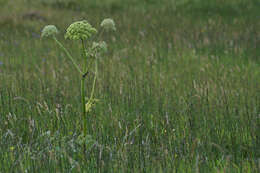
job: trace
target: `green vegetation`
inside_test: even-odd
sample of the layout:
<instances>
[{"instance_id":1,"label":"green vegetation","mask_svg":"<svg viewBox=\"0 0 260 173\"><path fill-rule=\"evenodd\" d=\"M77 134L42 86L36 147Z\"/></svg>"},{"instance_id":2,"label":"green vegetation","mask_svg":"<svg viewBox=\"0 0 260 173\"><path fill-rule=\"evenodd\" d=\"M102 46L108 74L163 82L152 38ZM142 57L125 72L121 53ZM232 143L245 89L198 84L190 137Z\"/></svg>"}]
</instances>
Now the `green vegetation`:
<instances>
[{"instance_id":1,"label":"green vegetation","mask_svg":"<svg viewBox=\"0 0 260 173\"><path fill-rule=\"evenodd\" d=\"M259 0L175 0L146 0L142 1L106 0L75 1L69 0L39 0L33 1L27 0L7 1L1 0L0 10L0 172L178 172L210 172L247 173L260 172L260 31ZM86 19L94 26L100 26L100 21L107 17L114 18L118 32L104 34L102 38L108 45L108 52L98 64L99 73L96 79L95 97L100 100L88 116L87 128L89 136L82 138L82 127L80 84L81 78L64 51L51 39L40 39L42 28L47 25L56 25L60 32L57 38L74 56L76 62L83 65L85 61L81 58L82 47L75 43L64 39L65 30L71 23ZM90 73L86 79L86 93L91 93L95 73Z\"/></svg>"}]
</instances>

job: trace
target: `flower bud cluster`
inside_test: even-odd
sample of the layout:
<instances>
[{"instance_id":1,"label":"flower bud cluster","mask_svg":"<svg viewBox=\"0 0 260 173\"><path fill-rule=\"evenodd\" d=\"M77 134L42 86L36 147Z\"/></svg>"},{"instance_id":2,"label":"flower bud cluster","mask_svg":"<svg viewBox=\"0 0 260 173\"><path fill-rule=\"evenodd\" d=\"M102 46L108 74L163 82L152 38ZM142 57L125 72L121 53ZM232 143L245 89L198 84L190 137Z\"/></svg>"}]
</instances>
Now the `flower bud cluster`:
<instances>
[{"instance_id":1,"label":"flower bud cluster","mask_svg":"<svg viewBox=\"0 0 260 173\"><path fill-rule=\"evenodd\" d=\"M97 30L93 27L85 20L81 21L78 21L73 23L68 27L65 35L65 39L78 40L85 40L89 38L93 35L97 33Z\"/></svg>"},{"instance_id":2,"label":"flower bud cluster","mask_svg":"<svg viewBox=\"0 0 260 173\"><path fill-rule=\"evenodd\" d=\"M57 30L56 26L52 25L48 25L44 27L41 34L41 37L50 37L54 36L59 33L58 28Z\"/></svg>"},{"instance_id":3,"label":"flower bud cluster","mask_svg":"<svg viewBox=\"0 0 260 173\"><path fill-rule=\"evenodd\" d=\"M113 19L107 18L108 19L104 19L101 23L101 27L102 27L107 31L111 30L115 31L116 30L115 23Z\"/></svg>"},{"instance_id":4,"label":"flower bud cluster","mask_svg":"<svg viewBox=\"0 0 260 173\"><path fill-rule=\"evenodd\" d=\"M107 52L107 46L106 42L102 41L100 42L93 42L92 47L91 46L92 51L97 52Z\"/></svg>"}]
</instances>

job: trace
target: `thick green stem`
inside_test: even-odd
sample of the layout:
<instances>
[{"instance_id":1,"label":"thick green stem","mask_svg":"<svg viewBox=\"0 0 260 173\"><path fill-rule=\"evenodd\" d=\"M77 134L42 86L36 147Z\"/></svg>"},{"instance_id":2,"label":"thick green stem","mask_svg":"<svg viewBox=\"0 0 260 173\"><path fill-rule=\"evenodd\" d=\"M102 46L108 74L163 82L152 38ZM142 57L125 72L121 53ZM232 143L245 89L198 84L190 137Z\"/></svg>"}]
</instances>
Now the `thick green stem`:
<instances>
[{"instance_id":1,"label":"thick green stem","mask_svg":"<svg viewBox=\"0 0 260 173\"><path fill-rule=\"evenodd\" d=\"M81 81L81 96L82 108L82 112L83 128L84 136L88 135L87 134L87 122L86 111L85 102L86 104L85 97L85 76L82 76Z\"/></svg>"},{"instance_id":2,"label":"thick green stem","mask_svg":"<svg viewBox=\"0 0 260 173\"><path fill-rule=\"evenodd\" d=\"M82 41L82 50L83 54L82 55L84 60L83 71L84 73L81 80L81 94L82 110L83 126L83 132L85 137L87 134L87 122L86 107L85 103L86 105L85 94L85 82L86 76L88 72L86 68L87 66L87 57L86 50L84 42L84 40L80 40Z\"/></svg>"},{"instance_id":3,"label":"thick green stem","mask_svg":"<svg viewBox=\"0 0 260 173\"><path fill-rule=\"evenodd\" d=\"M70 60L71 60L74 66L81 75L85 74L80 70L80 68L79 67L74 60L70 54L67 50L56 38L57 37L53 37L53 38L58 45L59 45L62 50L63 48L63 50L66 54Z\"/></svg>"},{"instance_id":4,"label":"thick green stem","mask_svg":"<svg viewBox=\"0 0 260 173\"><path fill-rule=\"evenodd\" d=\"M83 72L87 73L87 53L84 41L85 40L81 40L82 44L82 55L84 62Z\"/></svg>"}]
</instances>

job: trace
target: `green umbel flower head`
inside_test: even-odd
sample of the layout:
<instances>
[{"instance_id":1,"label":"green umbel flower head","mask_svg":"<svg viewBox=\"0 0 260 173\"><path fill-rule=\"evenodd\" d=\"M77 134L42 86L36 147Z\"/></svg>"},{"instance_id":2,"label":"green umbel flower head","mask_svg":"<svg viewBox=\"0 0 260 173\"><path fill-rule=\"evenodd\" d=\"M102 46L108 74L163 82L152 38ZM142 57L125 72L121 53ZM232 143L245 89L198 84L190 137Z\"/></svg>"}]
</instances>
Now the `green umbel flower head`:
<instances>
[{"instance_id":1,"label":"green umbel flower head","mask_svg":"<svg viewBox=\"0 0 260 173\"><path fill-rule=\"evenodd\" d=\"M115 24L113 20L114 19L108 18L106 19L104 19L101 23L101 27L102 27L106 30L108 31L111 30L115 31L116 29Z\"/></svg>"},{"instance_id":2,"label":"green umbel flower head","mask_svg":"<svg viewBox=\"0 0 260 173\"><path fill-rule=\"evenodd\" d=\"M97 33L97 30L93 27L85 20L81 21L78 21L73 23L68 27L65 35L65 39L78 40L85 40L91 37L92 35Z\"/></svg>"},{"instance_id":3,"label":"green umbel flower head","mask_svg":"<svg viewBox=\"0 0 260 173\"><path fill-rule=\"evenodd\" d=\"M107 46L106 42L102 41L100 42L93 42L92 46L92 50L95 52L107 52Z\"/></svg>"},{"instance_id":4,"label":"green umbel flower head","mask_svg":"<svg viewBox=\"0 0 260 173\"><path fill-rule=\"evenodd\" d=\"M44 27L41 34L41 37L50 37L54 36L59 33L58 28L57 30L56 26L52 25L48 25Z\"/></svg>"}]
</instances>

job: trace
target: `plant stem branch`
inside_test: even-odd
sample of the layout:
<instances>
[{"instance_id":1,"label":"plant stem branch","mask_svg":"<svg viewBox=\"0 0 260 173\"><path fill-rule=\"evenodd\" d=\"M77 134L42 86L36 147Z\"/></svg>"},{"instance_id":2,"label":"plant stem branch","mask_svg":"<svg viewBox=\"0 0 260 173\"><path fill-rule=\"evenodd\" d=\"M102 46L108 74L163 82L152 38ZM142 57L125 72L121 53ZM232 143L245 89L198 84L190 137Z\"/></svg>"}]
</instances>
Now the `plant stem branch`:
<instances>
[{"instance_id":1,"label":"plant stem branch","mask_svg":"<svg viewBox=\"0 0 260 173\"><path fill-rule=\"evenodd\" d=\"M95 64L95 74L92 88L91 94L90 101L93 99L95 87L98 70L97 61L96 59Z\"/></svg>"},{"instance_id":2,"label":"plant stem branch","mask_svg":"<svg viewBox=\"0 0 260 173\"><path fill-rule=\"evenodd\" d=\"M56 38L57 37L53 37L53 38L60 47L61 47L68 57L72 62L74 66L81 75L85 74L80 70L80 68L79 67L74 60L70 54L67 50Z\"/></svg>"}]
</instances>

